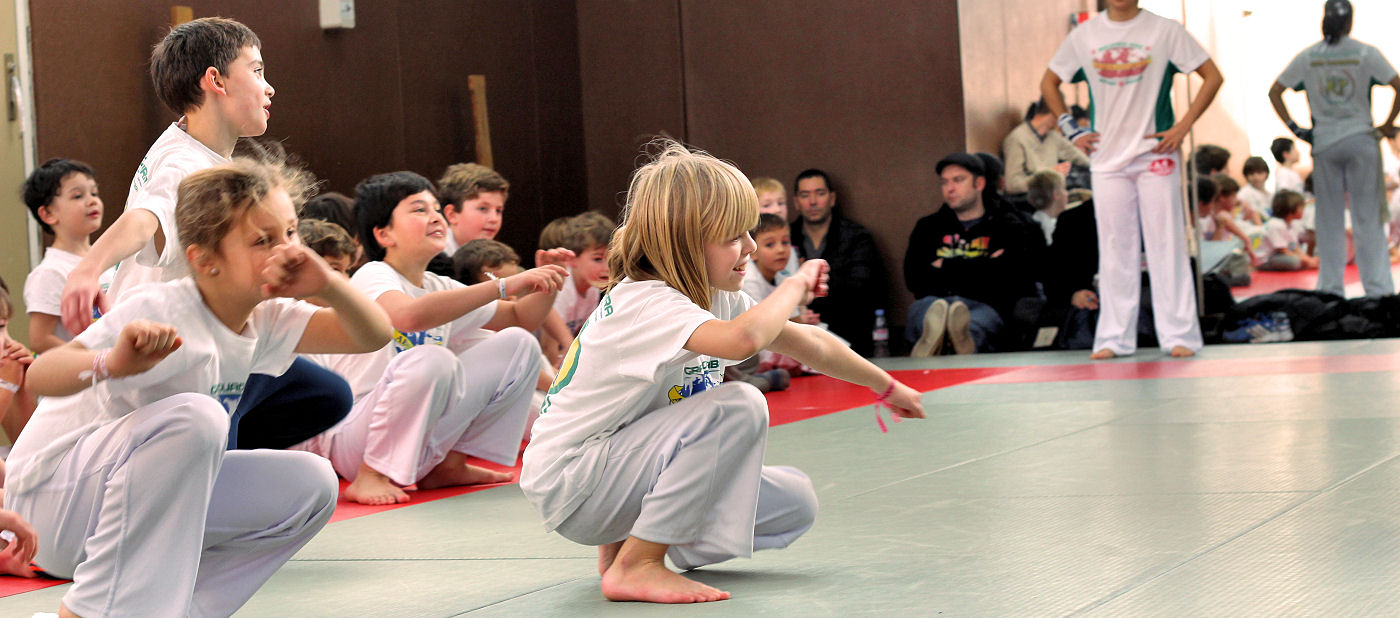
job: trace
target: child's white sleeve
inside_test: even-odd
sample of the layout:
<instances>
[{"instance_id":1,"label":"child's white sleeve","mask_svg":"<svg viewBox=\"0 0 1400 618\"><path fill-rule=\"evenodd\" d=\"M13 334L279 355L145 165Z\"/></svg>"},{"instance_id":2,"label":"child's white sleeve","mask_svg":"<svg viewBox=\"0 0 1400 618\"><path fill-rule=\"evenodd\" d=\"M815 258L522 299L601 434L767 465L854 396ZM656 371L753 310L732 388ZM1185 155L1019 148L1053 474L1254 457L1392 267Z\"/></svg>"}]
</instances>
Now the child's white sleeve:
<instances>
[{"instance_id":1,"label":"child's white sleeve","mask_svg":"<svg viewBox=\"0 0 1400 618\"><path fill-rule=\"evenodd\" d=\"M1184 73L1193 72L1210 59L1209 54L1187 30L1178 24L1173 23L1174 28L1170 37L1171 47L1169 51L1169 56L1171 63Z\"/></svg>"},{"instance_id":2,"label":"child's white sleeve","mask_svg":"<svg viewBox=\"0 0 1400 618\"><path fill-rule=\"evenodd\" d=\"M179 251L178 229L175 222L175 209L179 184L191 171L175 165L166 165L157 170L147 182L132 196L126 207L127 210L146 210L156 217L164 240L164 252L155 250L154 235L135 256L136 263L150 267L163 267L173 262L175 253Z\"/></svg>"},{"instance_id":3,"label":"child's white sleeve","mask_svg":"<svg viewBox=\"0 0 1400 618\"><path fill-rule=\"evenodd\" d=\"M278 376L286 372L295 358L295 350L300 343L310 319L321 308L304 301L280 298L262 302L254 311L253 320L258 333L258 339L250 372Z\"/></svg>"},{"instance_id":4,"label":"child's white sleeve","mask_svg":"<svg viewBox=\"0 0 1400 618\"><path fill-rule=\"evenodd\" d=\"M390 291L403 291L404 282L402 277L386 263L377 261L364 264L354 275L351 279L352 285L368 296L370 300L375 301L383 294Z\"/></svg>"},{"instance_id":5,"label":"child's white sleeve","mask_svg":"<svg viewBox=\"0 0 1400 618\"><path fill-rule=\"evenodd\" d=\"M61 316L61 295L65 282L65 278L59 271L49 268L37 268L26 277L23 290L23 298L27 313L38 313L55 316Z\"/></svg>"},{"instance_id":6,"label":"child's white sleeve","mask_svg":"<svg viewBox=\"0 0 1400 618\"><path fill-rule=\"evenodd\" d=\"M1062 82L1069 83L1074 81L1082 69L1083 64L1077 54L1075 31L1072 31L1062 43L1053 57L1048 68L1060 78Z\"/></svg>"}]
</instances>

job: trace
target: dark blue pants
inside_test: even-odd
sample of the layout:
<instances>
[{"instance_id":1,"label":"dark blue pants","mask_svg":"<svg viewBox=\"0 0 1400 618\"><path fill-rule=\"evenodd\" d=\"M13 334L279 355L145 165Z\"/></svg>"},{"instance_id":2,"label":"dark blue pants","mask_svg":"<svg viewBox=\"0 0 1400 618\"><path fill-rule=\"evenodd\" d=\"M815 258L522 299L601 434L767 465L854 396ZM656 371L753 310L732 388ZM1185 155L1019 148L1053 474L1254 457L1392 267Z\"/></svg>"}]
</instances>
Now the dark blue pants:
<instances>
[{"instance_id":1,"label":"dark blue pants","mask_svg":"<svg viewBox=\"0 0 1400 618\"><path fill-rule=\"evenodd\" d=\"M250 449L261 448L284 449L318 435L341 421L351 410L353 395L347 382L337 374L302 358L297 358L282 376L274 377L263 374L249 375L239 406L231 418L228 440L228 449Z\"/></svg>"}]
</instances>

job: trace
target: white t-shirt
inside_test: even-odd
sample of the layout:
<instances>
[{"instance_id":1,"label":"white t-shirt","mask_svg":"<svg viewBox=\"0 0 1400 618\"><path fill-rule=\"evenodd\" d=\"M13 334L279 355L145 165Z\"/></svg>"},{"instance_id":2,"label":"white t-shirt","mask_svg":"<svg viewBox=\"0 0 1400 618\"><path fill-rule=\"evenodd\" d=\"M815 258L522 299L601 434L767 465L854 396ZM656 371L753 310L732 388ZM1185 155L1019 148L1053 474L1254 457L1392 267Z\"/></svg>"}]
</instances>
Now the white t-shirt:
<instances>
[{"instance_id":1,"label":"white t-shirt","mask_svg":"<svg viewBox=\"0 0 1400 618\"><path fill-rule=\"evenodd\" d=\"M445 236L445 242L446 242L443 254L448 257L453 257L461 245L456 242L454 232L449 228Z\"/></svg>"},{"instance_id":2,"label":"white t-shirt","mask_svg":"<svg viewBox=\"0 0 1400 618\"><path fill-rule=\"evenodd\" d=\"M44 257L36 268L27 276L24 284L23 297L27 313L38 313L54 316L61 316L61 297L63 288L71 272L81 260L80 256L52 247L45 249ZM99 286L105 292L109 290L113 280L114 270L110 268L99 277ZM59 320L55 327L53 334L65 342L72 340L72 335ZM101 316L94 306L93 320Z\"/></svg>"},{"instance_id":3,"label":"white t-shirt","mask_svg":"<svg viewBox=\"0 0 1400 618\"><path fill-rule=\"evenodd\" d=\"M1042 229L1046 242L1047 246L1052 244L1053 234L1057 221L1057 217L1052 217L1042 210L1038 210L1032 214L1032 219L1038 223Z\"/></svg>"},{"instance_id":4,"label":"white t-shirt","mask_svg":"<svg viewBox=\"0 0 1400 618\"><path fill-rule=\"evenodd\" d=\"M277 298L258 304L241 334L228 330L205 304L192 278L150 285L131 293L74 340L90 350L113 348L123 327L138 318L175 326L184 344L149 371L141 374L102 381L70 397L44 397L8 457L7 491L31 490L50 478L62 456L82 437L100 426L113 422L137 409L181 393L207 394L220 402L230 413L237 408L249 373L281 375L289 368L308 321L319 308L306 302Z\"/></svg>"},{"instance_id":5,"label":"white t-shirt","mask_svg":"<svg viewBox=\"0 0 1400 618\"><path fill-rule=\"evenodd\" d=\"M111 288L113 301L119 300L133 288L144 283L179 279L189 274L189 265L179 244L175 213L178 186L183 179L194 172L228 162L226 158L210 149L180 128L180 121L171 124L148 150L133 178L126 204L126 210L147 210L156 216L164 237L163 250L157 250L153 236L138 253L118 263Z\"/></svg>"},{"instance_id":6,"label":"white t-shirt","mask_svg":"<svg viewBox=\"0 0 1400 618\"><path fill-rule=\"evenodd\" d=\"M590 285L581 293L577 292L572 273L565 280L563 287L556 296L553 308L564 320L571 334L576 336L582 326L601 300L601 290Z\"/></svg>"},{"instance_id":7,"label":"white t-shirt","mask_svg":"<svg viewBox=\"0 0 1400 618\"><path fill-rule=\"evenodd\" d=\"M1293 225L1281 218L1272 218L1265 222L1262 235L1256 255L1261 260L1267 260L1280 249L1298 250L1299 246L1299 236L1301 224L1301 220L1296 221Z\"/></svg>"},{"instance_id":8,"label":"white t-shirt","mask_svg":"<svg viewBox=\"0 0 1400 618\"><path fill-rule=\"evenodd\" d=\"M497 307L496 300L491 302L452 321L421 331L405 333L396 329L390 342L378 351L361 354L329 355L307 355L308 359L334 371L346 379L356 400L368 394L380 380L391 361L398 353L419 345L441 345L458 354L481 340L480 329L494 317ZM466 287L462 283L428 272L423 273L423 287L415 286L391 266L380 260L363 265L351 279L351 284L375 301L384 293L394 291L403 293L412 298L418 298L430 293Z\"/></svg>"},{"instance_id":9,"label":"white t-shirt","mask_svg":"<svg viewBox=\"0 0 1400 618\"><path fill-rule=\"evenodd\" d=\"M731 320L755 303L744 292L714 292L711 311L705 311L680 292L659 281L624 280L605 295L569 349L532 430L532 440L524 455L520 487L544 517L546 530L554 530L595 489L608 454L609 436L646 414L718 385L723 379L724 367L737 362L700 355L683 348L697 327L711 319Z\"/></svg>"},{"instance_id":10,"label":"white t-shirt","mask_svg":"<svg viewBox=\"0 0 1400 618\"><path fill-rule=\"evenodd\" d=\"M765 279L754 262L750 258L742 284L741 290L755 301L761 301L769 296L783 280L789 276L790 272L786 270L777 272L772 283ZM800 313L801 307L796 307L790 317L797 317ZM795 251L790 254L789 265L791 265L796 253Z\"/></svg>"},{"instance_id":11,"label":"white t-shirt","mask_svg":"<svg viewBox=\"0 0 1400 618\"><path fill-rule=\"evenodd\" d=\"M1306 195L1304 182L1301 176L1297 172L1290 168L1279 164L1275 172L1275 193L1283 189L1291 190Z\"/></svg>"},{"instance_id":12,"label":"white t-shirt","mask_svg":"<svg viewBox=\"0 0 1400 618\"><path fill-rule=\"evenodd\" d=\"M1256 212L1262 215L1266 215L1270 212L1272 199L1272 194L1256 188L1246 183L1237 193L1238 200L1252 209Z\"/></svg>"},{"instance_id":13,"label":"white t-shirt","mask_svg":"<svg viewBox=\"0 0 1400 618\"><path fill-rule=\"evenodd\" d=\"M1087 81L1093 103L1090 109L1092 128L1102 136L1096 150L1090 157L1092 172L1120 171L1137 157L1153 149L1159 142L1143 136L1167 130L1176 123L1171 106L1171 80L1174 73L1190 73L1209 60L1209 55L1181 25L1142 9L1134 18L1121 22L1111 21L1105 11L1072 30L1051 61L1049 69L1066 82Z\"/></svg>"},{"instance_id":14,"label":"white t-shirt","mask_svg":"<svg viewBox=\"0 0 1400 618\"><path fill-rule=\"evenodd\" d=\"M1376 124L1372 116L1370 90L1373 85L1387 84L1398 74L1379 50L1372 46L1343 35L1334 46L1321 41L1301 51L1277 78L1276 82L1294 90L1306 91L1311 116L1313 120L1313 152L1318 153L1348 137L1373 131Z\"/></svg>"}]
</instances>

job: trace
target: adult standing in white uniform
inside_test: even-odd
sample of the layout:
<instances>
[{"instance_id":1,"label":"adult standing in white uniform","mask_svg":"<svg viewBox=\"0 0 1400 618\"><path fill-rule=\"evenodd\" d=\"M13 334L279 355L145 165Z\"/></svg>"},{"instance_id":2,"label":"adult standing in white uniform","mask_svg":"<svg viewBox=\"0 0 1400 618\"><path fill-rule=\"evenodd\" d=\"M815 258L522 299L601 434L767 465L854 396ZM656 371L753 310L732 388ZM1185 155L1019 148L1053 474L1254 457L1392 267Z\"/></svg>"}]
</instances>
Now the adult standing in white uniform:
<instances>
[{"instance_id":1,"label":"adult standing in white uniform","mask_svg":"<svg viewBox=\"0 0 1400 618\"><path fill-rule=\"evenodd\" d=\"M1323 40L1301 51L1280 75L1268 94L1276 112L1295 135L1313 144L1316 246L1320 260L1317 290L1344 295L1343 274L1347 257L1344 215L1348 201L1351 207L1356 260L1366 295L1374 297L1394 294L1384 223L1389 220L1383 183L1379 137L1397 135L1394 123L1400 112L1400 76L1376 47L1349 38L1354 14L1349 0L1327 0L1322 23ZM1376 128L1372 123L1370 88L1378 84L1389 84L1398 94L1385 122ZM1295 122L1282 101L1282 93L1289 88L1306 91L1313 127L1305 130Z\"/></svg>"},{"instance_id":2,"label":"adult standing in white uniform","mask_svg":"<svg viewBox=\"0 0 1400 618\"><path fill-rule=\"evenodd\" d=\"M1074 29L1053 57L1040 88L1067 138L1090 155L1092 181L1096 200L1101 308L1092 358L1103 359L1134 353L1140 288L1141 247L1145 245L1148 269L1151 275L1155 327L1161 346L1175 357L1193 356L1203 343L1196 312L1195 292L1186 252L1179 146L1191 127L1213 100L1224 79L1207 53L1180 24L1138 8L1138 0L1108 0L1108 10ZM1090 129L1080 128L1067 112L1059 85L1065 81L1086 81L1093 101ZM1177 122L1171 107L1171 79L1177 72L1194 72L1205 80L1185 115Z\"/></svg>"}]
</instances>

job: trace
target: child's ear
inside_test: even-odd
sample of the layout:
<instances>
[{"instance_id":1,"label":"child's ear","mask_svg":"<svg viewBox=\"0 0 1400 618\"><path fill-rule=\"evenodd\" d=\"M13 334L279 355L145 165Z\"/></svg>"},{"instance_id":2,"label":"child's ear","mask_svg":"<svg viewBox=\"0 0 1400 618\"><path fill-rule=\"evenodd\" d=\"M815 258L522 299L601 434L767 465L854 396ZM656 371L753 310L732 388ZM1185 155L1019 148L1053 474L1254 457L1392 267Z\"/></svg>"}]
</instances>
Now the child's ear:
<instances>
[{"instance_id":1,"label":"child's ear","mask_svg":"<svg viewBox=\"0 0 1400 618\"><path fill-rule=\"evenodd\" d=\"M460 209L454 204L448 203L442 205L442 208L441 212L446 222L450 225L455 224L455 220L460 212Z\"/></svg>"},{"instance_id":2,"label":"child's ear","mask_svg":"<svg viewBox=\"0 0 1400 618\"><path fill-rule=\"evenodd\" d=\"M57 223L58 219L50 210L48 205L43 205L37 210L38 218L43 222L51 227Z\"/></svg>"},{"instance_id":3,"label":"child's ear","mask_svg":"<svg viewBox=\"0 0 1400 618\"><path fill-rule=\"evenodd\" d=\"M214 67L208 67L202 76L199 83L202 90L209 93L227 94L224 82L224 78L218 69Z\"/></svg>"},{"instance_id":4,"label":"child's ear","mask_svg":"<svg viewBox=\"0 0 1400 618\"><path fill-rule=\"evenodd\" d=\"M187 260L194 272L204 272L208 269L211 258L210 254L203 248L198 245L191 245L185 249Z\"/></svg>"},{"instance_id":5,"label":"child's ear","mask_svg":"<svg viewBox=\"0 0 1400 618\"><path fill-rule=\"evenodd\" d=\"M381 248L387 249L387 248L396 244L392 241L391 226L373 227L373 232L374 238Z\"/></svg>"}]
</instances>

